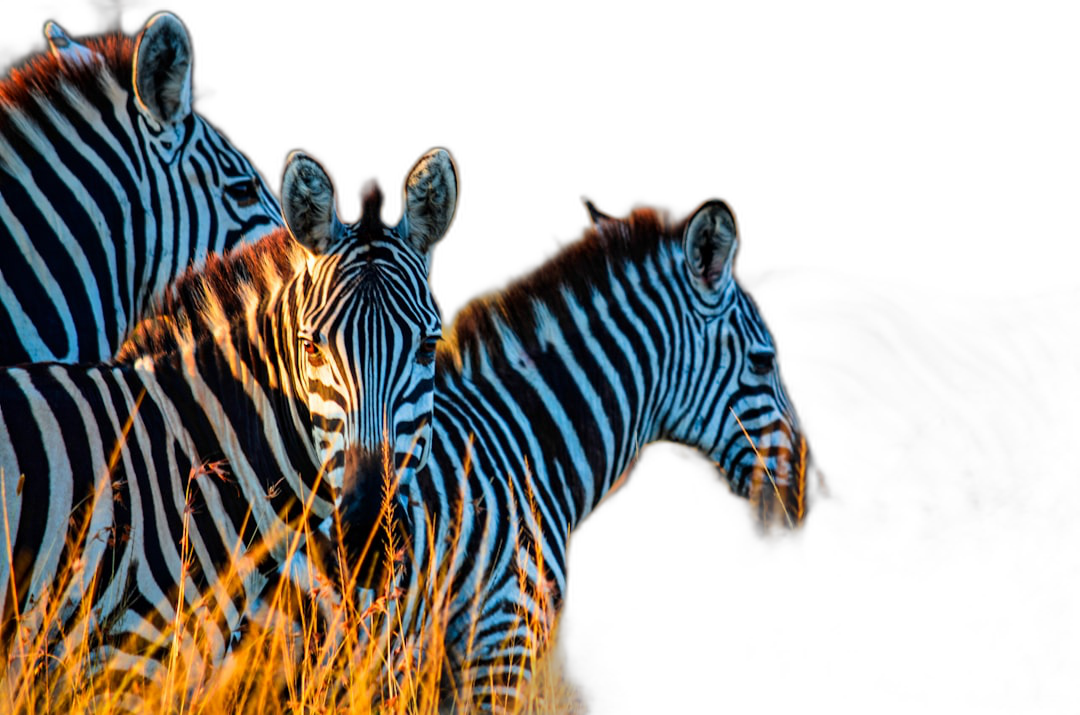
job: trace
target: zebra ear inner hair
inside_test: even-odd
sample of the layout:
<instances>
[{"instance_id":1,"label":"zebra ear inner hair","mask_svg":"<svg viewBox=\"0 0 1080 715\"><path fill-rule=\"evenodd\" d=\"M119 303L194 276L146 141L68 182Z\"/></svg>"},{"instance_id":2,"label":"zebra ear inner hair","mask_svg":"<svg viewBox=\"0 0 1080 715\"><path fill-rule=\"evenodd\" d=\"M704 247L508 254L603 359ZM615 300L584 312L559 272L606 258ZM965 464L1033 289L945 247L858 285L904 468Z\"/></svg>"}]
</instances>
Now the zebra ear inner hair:
<instances>
[{"instance_id":1,"label":"zebra ear inner hair","mask_svg":"<svg viewBox=\"0 0 1080 715\"><path fill-rule=\"evenodd\" d=\"M315 160L298 151L294 151L288 157L282 183L282 214L291 236L314 255L321 255L330 251L340 232L340 225L334 205L334 189L331 179L322 166Z\"/></svg>"},{"instance_id":2,"label":"zebra ear inner hair","mask_svg":"<svg viewBox=\"0 0 1080 715\"><path fill-rule=\"evenodd\" d=\"M710 291L719 290L731 277L734 258L738 243L736 222L733 214L725 202L715 199L706 202L696 210L688 222L684 234L684 248L687 264L692 276Z\"/></svg>"},{"instance_id":3,"label":"zebra ear inner hair","mask_svg":"<svg viewBox=\"0 0 1080 715\"><path fill-rule=\"evenodd\" d=\"M151 17L137 40L133 62L133 85L140 110L161 129L181 123L192 111L192 50L188 34L183 24L176 16L163 11Z\"/></svg>"},{"instance_id":4,"label":"zebra ear inner hair","mask_svg":"<svg viewBox=\"0 0 1080 715\"><path fill-rule=\"evenodd\" d=\"M458 191L458 179L454 160L446 149L434 148L420 158L408 175L404 188L404 214L397 230L422 255L426 255L445 234L455 214Z\"/></svg>"}]
</instances>

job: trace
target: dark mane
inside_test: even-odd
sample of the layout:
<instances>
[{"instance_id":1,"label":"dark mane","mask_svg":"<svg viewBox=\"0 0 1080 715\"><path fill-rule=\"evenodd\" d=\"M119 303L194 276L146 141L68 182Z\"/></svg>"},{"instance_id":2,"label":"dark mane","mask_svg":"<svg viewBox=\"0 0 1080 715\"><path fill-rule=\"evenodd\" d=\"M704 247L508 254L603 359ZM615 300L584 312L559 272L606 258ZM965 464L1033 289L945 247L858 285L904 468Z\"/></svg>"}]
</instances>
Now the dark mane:
<instances>
[{"instance_id":1,"label":"dark mane","mask_svg":"<svg viewBox=\"0 0 1080 715\"><path fill-rule=\"evenodd\" d=\"M185 271L155 304L149 316L138 324L116 357L116 362L127 363L144 356L157 356L178 351L187 333L196 341L210 336L223 318L232 324L246 319L247 309L252 299L263 301L274 286L292 275L300 248L284 228L280 228L252 244L243 244L224 256L211 254L203 266Z\"/></svg>"},{"instance_id":2,"label":"dark mane","mask_svg":"<svg viewBox=\"0 0 1080 715\"><path fill-rule=\"evenodd\" d=\"M535 330L535 305L542 302L558 318L565 316L568 308L562 294L566 289L583 302L593 287L608 282L609 269L619 273L627 264L640 264L666 244L681 241L685 220L674 225L662 214L652 209L635 209L627 219L605 220L585 232L582 238L567 246L537 269L513 282L503 289L471 301L460 310L447 332L442 359L475 360L483 349L493 355L500 352L496 320L510 327L523 342L527 350L532 350Z\"/></svg>"},{"instance_id":3,"label":"dark mane","mask_svg":"<svg viewBox=\"0 0 1080 715\"><path fill-rule=\"evenodd\" d=\"M382 236L383 223L381 219L381 214L384 197L380 188L376 182L371 181L362 188L361 197L360 233L369 235L378 238Z\"/></svg>"},{"instance_id":4,"label":"dark mane","mask_svg":"<svg viewBox=\"0 0 1080 715\"><path fill-rule=\"evenodd\" d=\"M35 97L53 95L63 83L85 93L97 92L103 74L109 73L121 87L131 89L135 39L119 32L77 39L80 44L103 57L105 62L75 62L62 60L47 50L32 54L25 58L20 66L13 66L7 76L0 80L0 131L6 133L10 127L9 109L34 110Z\"/></svg>"}]
</instances>

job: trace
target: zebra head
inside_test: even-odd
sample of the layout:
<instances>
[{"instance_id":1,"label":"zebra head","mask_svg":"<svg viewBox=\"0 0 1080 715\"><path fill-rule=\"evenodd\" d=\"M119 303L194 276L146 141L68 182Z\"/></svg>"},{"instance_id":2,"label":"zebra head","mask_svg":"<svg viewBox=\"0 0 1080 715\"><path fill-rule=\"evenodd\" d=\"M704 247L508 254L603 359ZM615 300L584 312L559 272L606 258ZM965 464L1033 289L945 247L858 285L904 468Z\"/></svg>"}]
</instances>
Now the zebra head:
<instances>
[{"instance_id":1,"label":"zebra head","mask_svg":"<svg viewBox=\"0 0 1080 715\"><path fill-rule=\"evenodd\" d=\"M690 284L690 304L683 362L690 381L676 408L672 438L704 449L718 465L736 493L750 498L764 525L777 520L791 527L798 526L805 514L807 445L780 376L774 341L752 298L739 286L732 269L739 240L734 215L724 201L712 200L699 207L686 223L682 241L684 277Z\"/></svg>"},{"instance_id":2,"label":"zebra head","mask_svg":"<svg viewBox=\"0 0 1080 715\"><path fill-rule=\"evenodd\" d=\"M253 241L282 224L277 201L247 158L193 109L192 73L193 51L185 25L172 13L162 12L151 17L135 41L127 101L146 165L140 168L143 209L161 222L159 226L147 225L147 232L159 232L162 255L157 257L157 263L178 273L188 265L201 263L209 253L221 253L246 240ZM43 29L52 55L66 66L105 64L103 55L70 37L57 23L49 21ZM155 291L165 287L172 275L154 282Z\"/></svg>"},{"instance_id":3,"label":"zebra head","mask_svg":"<svg viewBox=\"0 0 1080 715\"><path fill-rule=\"evenodd\" d=\"M290 233L307 252L306 267L294 300L295 325L285 327L286 341L289 333L296 393L306 402L315 454L325 479L339 494L373 493L377 505L385 468L414 469L425 463L429 451L433 405L435 348L441 333L441 315L428 286L429 255L450 224L456 206L457 180L452 159L447 151L438 148L424 155L412 170L405 185L404 214L397 226L385 226L380 218L382 196L374 186L365 193L360 221L348 226L339 221L334 206L334 191L328 175L316 161L297 152L289 157L282 189L283 214Z\"/></svg>"}]
</instances>

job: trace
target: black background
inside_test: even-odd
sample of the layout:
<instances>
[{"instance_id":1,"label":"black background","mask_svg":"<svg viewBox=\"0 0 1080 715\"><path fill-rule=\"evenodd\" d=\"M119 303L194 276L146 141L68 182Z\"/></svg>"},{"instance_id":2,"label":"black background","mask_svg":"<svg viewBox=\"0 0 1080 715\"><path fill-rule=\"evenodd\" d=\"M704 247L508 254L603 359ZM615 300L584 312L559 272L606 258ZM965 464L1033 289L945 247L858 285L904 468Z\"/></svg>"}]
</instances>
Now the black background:
<instances>
[{"instance_id":1,"label":"black background","mask_svg":"<svg viewBox=\"0 0 1080 715\"><path fill-rule=\"evenodd\" d=\"M399 215L401 179L420 153L438 145L455 154L461 183L458 220L436 256L433 282L447 318L462 301L527 267L584 228L583 194L614 215L642 202L684 213L716 194L729 200L740 218L743 241L739 272L773 328L788 386L831 493L798 541L769 546L751 537L738 506L681 460L643 470L575 539L567 616L571 662L588 682L596 711L643 699L704 698L724 702L1066 703L1077 667L1075 579L1077 306L1072 253L1076 229L1051 219L1066 203L1071 166L1061 134L1070 84L1053 80L1065 57L1056 17L814 12L745 18L733 11L623 10L615 15L537 5L479 10L301 4L46 2L4 12L0 61L41 46L41 26L51 17L74 37L115 28L134 35L154 11L170 9L187 25L193 43L195 108L250 155L275 187L288 151L303 148L324 162L336 180L343 217L356 215L356 190L365 177L379 176L388 190L387 217Z\"/></svg>"}]
</instances>

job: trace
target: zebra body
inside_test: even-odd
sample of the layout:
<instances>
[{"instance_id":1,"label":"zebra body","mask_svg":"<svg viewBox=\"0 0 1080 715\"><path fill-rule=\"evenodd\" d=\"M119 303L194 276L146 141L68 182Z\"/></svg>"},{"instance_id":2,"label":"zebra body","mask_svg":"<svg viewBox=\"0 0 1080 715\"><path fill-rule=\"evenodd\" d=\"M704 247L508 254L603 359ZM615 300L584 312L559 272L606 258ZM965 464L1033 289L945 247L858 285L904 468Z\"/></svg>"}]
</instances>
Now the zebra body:
<instances>
[{"instance_id":1,"label":"zebra body","mask_svg":"<svg viewBox=\"0 0 1080 715\"><path fill-rule=\"evenodd\" d=\"M776 367L774 341L750 298L731 273L737 240L734 217L722 202L712 200L679 226L668 226L651 211L638 210L628 220L597 219L597 228L530 276L466 306L457 317L438 352L433 447L427 466L400 484L412 511L412 570L401 609L406 627L419 631L442 619L456 691L486 707L507 707L532 669L532 655L546 642L565 594L567 537L632 465L640 449L655 440L672 440L698 448L721 468L735 493L749 497L763 520L798 525L805 514L806 447Z\"/></svg>"},{"instance_id":2,"label":"zebra body","mask_svg":"<svg viewBox=\"0 0 1080 715\"><path fill-rule=\"evenodd\" d=\"M258 609L267 584L312 565L305 545L312 525L329 518L345 493L367 502L366 490L383 488L371 464L393 448L395 465L407 472L425 461L431 424L435 342L442 322L427 283L430 250L449 226L456 200L456 179L450 155L439 149L423 157L408 179L402 223L390 228L380 221L381 195L373 188L365 197L361 221L345 226L336 217L332 184L318 163L297 153L290 157L283 182L284 212L288 226L182 277L124 348L114 365L37 364L0 370L0 465L6 532L0 567L3 644L8 650L50 628L47 640L61 651L91 642L91 657L104 668L127 670L140 663L152 674L175 637L195 645L198 664L219 664L239 626ZM197 633L170 633L178 611L214 614Z\"/></svg>"},{"instance_id":3,"label":"zebra body","mask_svg":"<svg viewBox=\"0 0 1080 715\"><path fill-rule=\"evenodd\" d=\"M0 334L0 365L45 361L96 362L110 358L167 285L211 252L224 252L245 239L253 240L282 224L278 204L247 159L202 117L192 111L192 51L186 30L175 16L163 12L151 18L137 38L109 35L75 42L52 22L45 27L51 51L29 59L0 83Z\"/></svg>"}]
</instances>

